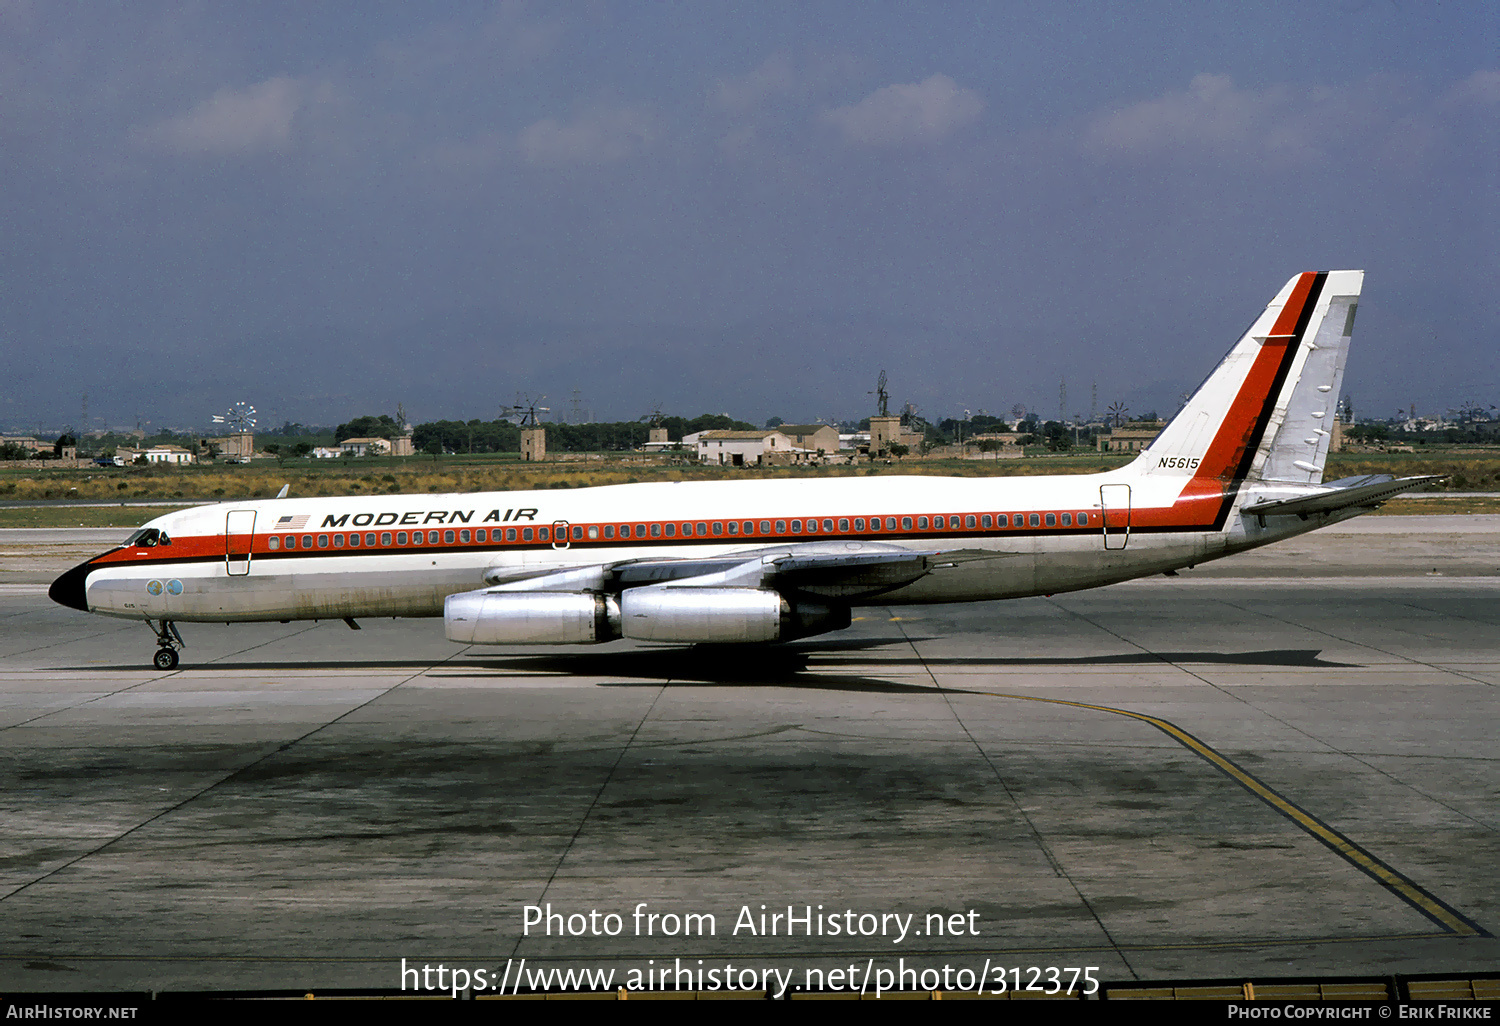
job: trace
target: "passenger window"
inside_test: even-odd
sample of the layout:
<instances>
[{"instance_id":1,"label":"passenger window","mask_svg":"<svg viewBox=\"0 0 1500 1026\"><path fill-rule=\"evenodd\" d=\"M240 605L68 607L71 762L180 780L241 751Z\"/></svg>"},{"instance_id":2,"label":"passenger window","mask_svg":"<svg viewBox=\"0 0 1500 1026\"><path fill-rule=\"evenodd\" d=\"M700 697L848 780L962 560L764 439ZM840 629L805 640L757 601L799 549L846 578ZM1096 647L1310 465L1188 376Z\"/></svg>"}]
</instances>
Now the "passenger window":
<instances>
[{"instance_id":1,"label":"passenger window","mask_svg":"<svg viewBox=\"0 0 1500 1026\"><path fill-rule=\"evenodd\" d=\"M1077 516L1077 523L1081 526L1088 524L1088 514L1085 512L1079 512Z\"/></svg>"},{"instance_id":2,"label":"passenger window","mask_svg":"<svg viewBox=\"0 0 1500 1026\"><path fill-rule=\"evenodd\" d=\"M607 539L613 539L615 536L615 529L614 525L606 525L604 528L604 537Z\"/></svg>"},{"instance_id":3,"label":"passenger window","mask_svg":"<svg viewBox=\"0 0 1500 1026\"><path fill-rule=\"evenodd\" d=\"M408 542L408 537L406 532L397 532L396 537L396 544L401 545L406 545Z\"/></svg>"},{"instance_id":4,"label":"passenger window","mask_svg":"<svg viewBox=\"0 0 1500 1026\"><path fill-rule=\"evenodd\" d=\"M1038 514L1034 513L1029 515L1029 525L1033 527L1040 526L1040 519Z\"/></svg>"},{"instance_id":5,"label":"passenger window","mask_svg":"<svg viewBox=\"0 0 1500 1026\"><path fill-rule=\"evenodd\" d=\"M329 547L329 535L319 535L317 539L317 547L321 549Z\"/></svg>"},{"instance_id":6,"label":"passenger window","mask_svg":"<svg viewBox=\"0 0 1500 1026\"><path fill-rule=\"evenodd\" d=\"M505 534L504 541L515 541L517 538L517 529L512 527L505 529ZM528 536L529 534L529 528L528 530Z\"/></svg>"},{"instance_id":7,"label":"passenger window","mask_svg":"<svg viewBox=\"0 0 1500 1026\"><path fill-rule=\"evenodd\" d=\"M901 526L903 530L911 530L913 525L912 522L912 518L908 516L901 519Z\"/></svg>"},{"instance_id":8,"label":"passenger window","mask_svg":"<svg viewBox=\"0 0 1500 1026\"><path fill-rule=\"evenodd\" d=\"M285 543L284 547L287 549L297 549L297 540L295 535L289 535L285 537Z\"/></svg>"},{"instance_id":9,"label":"passenger window","mask_svg":"<svg viewBox=\"0 0 1500 1026\"><path fill-rule=\"evenodd\" d=\"M833 530L833 519L824 519L822 522L822 528L825 533L831 533Z\"/></svg>"},{"instance_id":10,"label":"passenger window","mask_svg":"<svg viewBox=\"0 0 1500 1026\"><path fill-rule=\"evenodd\" d=\"M389 546L392 542L392 536L388 531L380 534L380 544L383 546Z\"/></svg>"},{"instance_id":11,"label":"passenger window","mask_svg":"<svg viewBox=\"0 0 1500 1026\"><path fill-rule=\"evenodd\" d=\"M885 530L895 530L897 527L897 519L893 517L887 517L885 520ZM909 529L910 525L909 518L908 517L906 525Z\"/></svg>"},{"instance_id":12,"label":"passenger window","mask_svg":"<svg viewBox=\"0 0 1500 1026\"><path fill-rule=\"evenodd\" d=\"M965 518L965 527L968 529L974 529L976 526L976 519L975 515L967 515ZM988 522L986 522L985 526L989 526ZM985 517L986 521L988 521L988 517Z\"/></svg>"},{"instance_id":13,"label":"passenger window","mask_svg":"<svg viewBox=\"0 0 1500 1026\"><path fill-rule=\"evenodd\" d=\"M1010 518L1004 514L998 514L996 517L997 526L1003 528L1009 527L1011 524ZM1019 520L1017 520L1015 526L1020 526Z\"/></svg>"},{"instance_id":14,"label":"passenger window","mask_svg":"<svg viewBox=\"0 0 1500 1026\"><path fill-rule=\"evenodd\" d=\"M522 530L522 541L533 541L534 532L532 528L528 527L523 529ZM515 529L511 529L512 532Z\"/></svg>"},{"instance_id":15,"label":"passenger window","mask_svg":"<svg viewBox=\"0 0 1500 1026\"><path fill-rule=\"evenodd\" d=\"M737 535L739 526L737 522L730 521L727 526L729 535ZM717 535L723 533L724 529L724 525L717 522L713 524L713 533Z\"/></svg>"},{"instance_id":16,"label":"passenger window","mask_svg":"<svg viewBox=\"0 0 1500 1026\"><path fill-rule=\"evenodd\" d=\"M872 517L869 522L869 526L871 531L879 531L881 528L881 519L878 517Z\"/></svg>"},{"instance_id":17,"label":"passenger window","mask_svg":"<svg viewBox=\"0 0 1500 1026\"><path fill-rule=\"evenodd\" d=\"M642 538L646 537L646 525L642 524L636 524L634 535L637 538ZM655 532L653 532L653 536L655 536Z\"/></svg>"},{"instance_id":18,"label":"passenger window","mask_svg":"<svg viewBox=\"0 0 1500 1026\"><path fill-rule=\"evenodd\" d=\"M917 528L924 530L928 528L928 518L924 516L919 516L917 519Z\"/></svg>"},{"instance_id":19,"label":"passenger window","mask_svg":"<svg viewBox=\"0 0 1500 1026\"><path fill-rule=\"evenodd\" d=\"M337 534L333 536L333 546L336 548L340 548L344 546L345 540L343 534Z\"/></svg>"},{"instance_id":20,"label":"passenger window","mask_svg":"<svg viewBox=\"0 0 1500 1026\"><path fill-rule=\"evenodd\" d=\"M665 537L676 537L676 525L671 523L664 524Z\"/></svg>"},{"instance_id":21,"label":"passenger window","mask_svg":"<svg viewBox=\"0 0 1500 1026\"><path fill-rule=\"evenodd\" d=\"M993 526L993 521L991 515L986 514L981 517L981 524L983 528L988 529Z\"/></svg>"},{"instance_id":22,"label":"passenger window","mask_svg":"<svg viewBox=\"0 0 1500 1026\"><path fill-rule=\"evenodd\" d=\"M475 532L476 542L485 543L488 539L487 529L480 529Z\"/></svg>"},{"instance_id":23,"label":"passenger window","mask_svg":"<svg viewBox=\"0 0 1500 1026\"><path fill-rule=\"evenodd\" d=\"M650 525L650 536L654 538L662 536L662 525L654 523Z\"/></svg>"},{"instance_id":24,"label":"passenger window","mask_svg":"<svg viewBox=\"0 0 1500 1026\"><path fill-rule=\"evenodd\" d=\"M465 543L469 543L471 540L471 534L469 530L465 529L460 531L459 538L460 542Z\"/></svg>"},{"instance_id":25,"label":"passenger window","mask_svg":"<svg viewBox=\"0 0 1500 1026\"><path fill-rule=\"evenodd\" d=\"M864 531L864 523L863 518L856 518L853 522L853 529L858 532ZM840 519L839 526L841 531L845 531L849 530L849 521L845 519Z\"/></svg>"},{"instance_id":26,"label":"passenger window","mask_svg":"<svg viewBox=\"0 0 1500 1026\"><path fill-rule=\"evenodd\" d=\"M536 529L537 535L537 539L541 541L546 541L550 540L550 528L544 527Z\"/></svg>"},{"instance_id":27,"label":"passenger window","mask_svg":"<svg viewBox=\"0 0 1500 1026\"><path fill-rule=\"evenodd\" d=\"M313 537L310 535L304 535L302 538L301 548L308 549L313 547Z\"/></svg>"},{"instance_id":28,"label":"passenger window","mask_svg":"<svg viewBox=\"0 0 1500 1026\"><path fill-rule=\"evenodd\" d=\"M1061 516L1061 522L1063 526L1072 526L1072 515L1069 513L1063 513Z\"/></svg>"},{"instance_id":29,"label":"passenger window","mask_svg":"<svg viewBox=\"0 0 1500 1026\"><path fill-rule=\"evenodd\" d=\"M701 522L696 525L696 534L699 536L706 536L708 532L706 523ZM686 532L686 524L685 526L685 534Z\"/></svg>"},{"instance_id":30,"label":"passenger window","mask_svg":"<svg viewBox=\"0 0 1500 1026\"><path fill-rule=\"evenodd\" d=\"M761 521L759 524L759 533L763 535L770 533L771 527L769 521Z\"/></svg>"},{"instance_id":31,"label":"passenger window","mask_svg":"<svg viewBox=\"0 0 1500 1026\"><path fill-rule=\"evenodd\" d=\"M946 529L946 518L943 516L936 516L933 521L933 525L935 529Z\"/></svg>"},{"instance_id":32,"label":"passenger window","mask_svg":"<svg viewBox=\"0 0 1500 1026\"><path fill-rule=\"evenodd\" d=\"M279 549L279 539L275 536L270 536L267 540L267 545L268 549L273 550Z\"/></svg>"},{"instance_id":33,"label":"passenger window","mask_svg":"<svg viewBox=\"0 0 1500 1026\"><path fill-rule=\"evenodd\" d=\"M779 535L785 533L787 528L786 521L778 520L775 523L775 533Z\"/></svg>"},{"instance_id":34,"label":"passenger window","mask_svg":"<svg viewBox=\"0 0 1500 1026\"><path fill-rule=\"evenodd\" d=\"M753 535L755 532L755 524L751 521L746 521L741 524L743 534L748 535Z\"/></svg>"},{"instance_id":35,"label":"passenger window","mask_svg":"<svg viewBox=\"0 0 1500 1026\"><path fill-rule=\"evenodd\" d=\"M452 530L445 530L443 533L443 542L447 544L452 544L455 539L455 532Z\"/></svg>"},{"instance_id":36,"label":"passenger window","mask_svg":"<svg viewBox=\"0 0 1500 1026\"><path fill-rule=\"evenodd\" d=\"M1046 526L1052 527L1057 525L1057 519L1055 513L1046 513L1045 518Z\"/></svg>"},{"instance_id":37,"label":"passenger window","mask_svg":"<svg viewBox=\"0 0 1500 1026\"><path fill-rule=\"evenodd\" d=\"M802 532L802 520L792 520L790 523L790 531L794 534L798 534Z\"/></svg>"},{"instance_id":38,"label":"passenger window","mask_svg":"<svg viewBox=\"0 0 1500 1026\"><path fill-rule=\"evenodd\" d=\"M682 533L683 537L692 537L692 525L685 522L682 526Z\"/></svg>"}]
</instances>

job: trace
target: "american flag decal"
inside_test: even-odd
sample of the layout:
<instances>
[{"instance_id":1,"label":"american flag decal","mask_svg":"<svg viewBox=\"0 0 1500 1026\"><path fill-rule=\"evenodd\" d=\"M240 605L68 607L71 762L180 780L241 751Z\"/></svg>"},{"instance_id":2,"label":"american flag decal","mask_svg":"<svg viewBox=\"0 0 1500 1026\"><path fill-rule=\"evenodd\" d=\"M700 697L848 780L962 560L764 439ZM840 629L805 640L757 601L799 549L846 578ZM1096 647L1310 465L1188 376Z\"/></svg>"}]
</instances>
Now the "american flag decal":
<instances>
[{"instance_id":1,"label":"american flag decal","mask_svg":"<svg viewBox=\"0 0 1500 1026\"><path fill-rule=\"evenodd\" d=\"M274 530L299 530L303 528L309 519L311 515L281 516L275 525Z\"/></svg>"}]
</instances>

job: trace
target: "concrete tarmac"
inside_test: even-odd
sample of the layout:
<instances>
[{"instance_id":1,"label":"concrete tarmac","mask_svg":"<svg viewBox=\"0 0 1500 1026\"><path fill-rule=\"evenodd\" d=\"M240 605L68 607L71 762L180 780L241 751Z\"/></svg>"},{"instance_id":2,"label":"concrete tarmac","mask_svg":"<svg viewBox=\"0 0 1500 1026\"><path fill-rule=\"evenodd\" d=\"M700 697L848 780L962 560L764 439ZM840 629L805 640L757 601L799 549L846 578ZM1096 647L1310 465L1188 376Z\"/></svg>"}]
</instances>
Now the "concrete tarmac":
<instances>
[{"instance_id":1,"label":"concrete tarmac","mask_svg":"<svg viewBox=\"0 0 1500 1026\"><path fill-rule=\"evenodd\" d=\"M143 625L92 617L48 603L40 579L95 538L0 539L0 824L0 988L36 990L400 987L400 964L505 972L593 967L625 974L668 968L789 970L798 986L809 969L959 969L1096 966L1102 980L1359 975L1493 970L1500 965L1500 758L1493 743L1500 717L1500 517L1373 518L1189 572L1095 591L1004 603L867 609L849 630L787 646L744 651L610 646L516 651L451 645L436 620L185 627L182 668L164 675L149 666L153 637ZM713 916L713 932L683 936L681 916ZM565 918L526 928L527 905ZM784 915L815 916L813 936Z\"/></svg>"}]
</instances>

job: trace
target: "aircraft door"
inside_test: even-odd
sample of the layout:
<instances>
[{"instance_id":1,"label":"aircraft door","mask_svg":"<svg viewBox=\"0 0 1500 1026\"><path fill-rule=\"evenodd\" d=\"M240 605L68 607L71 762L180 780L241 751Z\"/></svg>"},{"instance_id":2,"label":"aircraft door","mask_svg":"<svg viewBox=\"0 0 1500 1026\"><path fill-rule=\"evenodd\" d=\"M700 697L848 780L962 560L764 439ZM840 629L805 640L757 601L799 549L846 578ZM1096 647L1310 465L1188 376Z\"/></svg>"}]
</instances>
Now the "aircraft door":
<instances>
[{"instance_id":1,"label":"aircraft door","mask_svg":"<svg viewBox=\"0 0 1500 1026\"><path fill-rule=\"evenodd\" d=\"M565 549L569 548L569 539L568 537L569 525L568 521L558 520L553 522L552 529L553 534L552 547L555 549Z\"/></svg>"},{"instance_id":2,"label":"aircraft door","mask_svg":"<svg viewBox=\"0 0 1500 1026\"><path fill-rule=\"evenodd\" d=\"M1131 519L1131 487L1125 484L1107 484L1100 487L1103 528L1104 549L1115 550L1124 549L1128 543Z\"/></svg>"},{"instance_id":3,"label":"aircraft door","mask_svg":"<svg viewBox=\"0 0 1500 1026\"><path fill-rule=\"evenodd\" d=\"M254 510L236 510L227 512L226 525L226 569L228 574L232 576L248 575L250 565L256 514Z\"/></svg>"}]
</instances>

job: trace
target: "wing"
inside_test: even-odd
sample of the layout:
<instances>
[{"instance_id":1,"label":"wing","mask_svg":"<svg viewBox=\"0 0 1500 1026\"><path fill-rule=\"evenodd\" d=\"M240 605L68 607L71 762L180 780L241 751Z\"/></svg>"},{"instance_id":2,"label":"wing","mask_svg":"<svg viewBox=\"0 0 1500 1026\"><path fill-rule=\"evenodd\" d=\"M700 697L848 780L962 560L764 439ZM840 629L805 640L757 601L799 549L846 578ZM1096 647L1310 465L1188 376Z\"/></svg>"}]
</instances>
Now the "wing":
<instances>
[{"instance_id":1,"label":"wing","mask_svg":"<svg viewBox=\"0 0 1500 1026\"><path fill-rule=\"evenodd\" d=\"M1367 475L1358 477L1347 478L1328 483L1322 491L1288 498L1263 500L1242 507L1242 513L1263 517L1277 515L1296 515L1305 519L1315 513L1334 512L1353 507L1374 507L1403 492L1443 479L1442 475L1409 477L1397 479L1389 475Z\"/></svg>"},{"instance_id":2,"label":"wing","mask_svg":"<svg viewBox=\"0 0 1500 1026\"><path fill-rule=\"evenodd\" d=\"M616 595L630 588L658 586L714 588L759 588L844 601L876 595L910 584L943 565L951 565L960 553L866 544L859 552L829 551L813 546L778 547L742 552L729 556L704 559L636 559L559 571L515 571L497 568L487 572L483 579L492 591L576 592L590 591Z\"/></svg>"}]
</instances>

